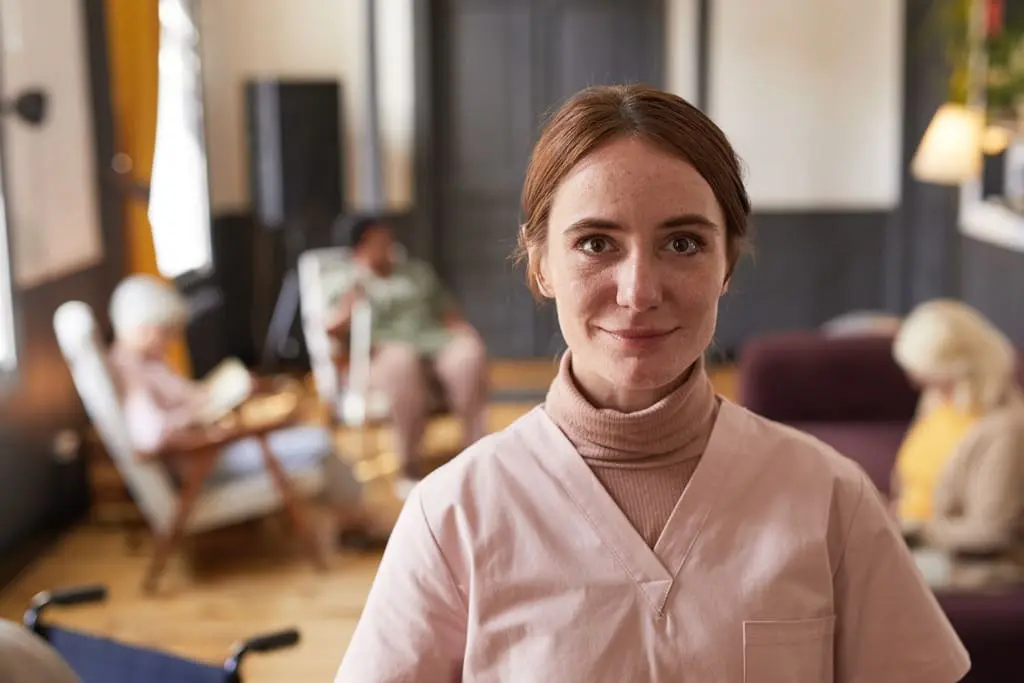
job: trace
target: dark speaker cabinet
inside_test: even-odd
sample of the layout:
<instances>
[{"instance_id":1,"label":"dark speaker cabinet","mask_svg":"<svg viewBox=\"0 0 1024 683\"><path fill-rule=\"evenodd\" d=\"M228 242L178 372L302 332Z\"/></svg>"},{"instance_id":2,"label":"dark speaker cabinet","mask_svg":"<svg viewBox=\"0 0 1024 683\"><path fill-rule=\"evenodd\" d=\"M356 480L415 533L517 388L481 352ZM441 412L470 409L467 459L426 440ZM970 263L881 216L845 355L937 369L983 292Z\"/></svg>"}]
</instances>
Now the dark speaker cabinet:
<instances>
[{"instance_id":1,"label":"dark speaker cabinet","mask_svg":"<svg viewBox=\"0 0 1024 683\"><path fill-rule=\"evenodd\" d=\"M250 366L256 365L258 357L257 339L261 338L263 330L258 330L254 313L256 309L257 293L255 273L257 257L254 220L250 214L233 213L214 216L212 242L217 285L222 299L221 316L227 354L238 358Z\"/></svg>"},{"instance_id":2,"label":"dark speaker cabinet","mask_svg":"<svg viewBox=\"0 0 1024 683\"><path fill-rule=\"evenodd\" d=\"M293 258L302 249L329 245L332 223L344 208L345 158L342 140L341 87L337 81L260 80L248 82L245 86L252 206L259 229L284 232Z\"/></svg>"},{"instance_id":3,"label":"dark speaker cabinet","mask_svg":"<svg viewBox=\"0 0 1024 683\"><path fill-rule=\"evenodd\" d=\"M301 327L298 295L294 271L300 252L332 244L332 226L344 209L345 159L343 140L342 89L338 82L327 80L262 80L248 82L245 87L250 180L255 227L253 257L254 300L251 321L256 327L261 367L271 372L284 365L297 370L309 367Z\"/></svg>"}]
</instances>

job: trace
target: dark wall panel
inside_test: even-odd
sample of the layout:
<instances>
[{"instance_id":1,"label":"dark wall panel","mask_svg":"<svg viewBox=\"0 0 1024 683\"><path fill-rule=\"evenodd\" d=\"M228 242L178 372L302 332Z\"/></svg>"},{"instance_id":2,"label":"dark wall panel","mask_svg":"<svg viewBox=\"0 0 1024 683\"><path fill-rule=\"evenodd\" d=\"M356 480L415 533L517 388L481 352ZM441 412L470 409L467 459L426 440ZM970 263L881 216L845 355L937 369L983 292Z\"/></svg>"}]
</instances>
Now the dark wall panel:
<instances>
[{"instance_id":1,"label":"dark wall panel","mask_svg":"<svg viewBox=\"0 0 1024 683\"><path fill-rule=\"evenodd\" d=\"M852 310L881 308L884 296L883 260L889 213L844 213L803 213L756 215L752 218L754 253L740 263L721 307L716 343L721 350L733 352L752 336L770 331L814 327L837 315Z\"/></svg>"},{"instance_id":2,"label":"dark wall panel","mask_svg":"<svg viewBox=\"0 0 1024 683\"><path fill-rule=\"evenodd\" d=\"M558 342L557 324L550 308L537 308L523 282L522 274L507 261L515 245L523 173L542 123L570 94L592 84L662 81L664 46L664 3L660 0L521 0L514 2L487 0L433 0L433 78L436 109L432 111L435 165L430 176L417 181L433 184L433 260L458 299L467 318L479 329L494 356L506 357L547 355Z\"/></svg>"},{"instance_id":3,"label":"dark wall panel","mask_svg":"<svg viewBox=\"0 0 1024 683\"><path fill-rule=\"evenodd\" d=\"M961 275L962 297L966 302L977 308L1012 338L1018 345L1024 346L1024 253L1010 250L969 238L963 237L961 247Z\"/></svg>"}]
</instances>

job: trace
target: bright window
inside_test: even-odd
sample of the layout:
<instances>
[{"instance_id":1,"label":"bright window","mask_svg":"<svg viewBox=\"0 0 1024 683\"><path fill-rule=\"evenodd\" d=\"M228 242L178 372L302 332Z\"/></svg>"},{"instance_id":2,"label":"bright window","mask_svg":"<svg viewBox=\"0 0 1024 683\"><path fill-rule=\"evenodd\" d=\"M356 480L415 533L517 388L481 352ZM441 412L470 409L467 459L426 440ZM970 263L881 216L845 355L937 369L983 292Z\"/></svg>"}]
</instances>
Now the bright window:
<instances>
[{"instance_id":1,"label":"bright window","mask_svg":"<svg viewBox=\"0 0 1024 683\"><path fill-rule=\"evenodd\" d=\"M16 367L17 359L13 305L10 252L9 251L6 199L2 193L3 185L3 179L0 175L0 371L10 371Z\"/></svg>"},{"instance_id":2,"label":"bright window","mask_svg":"<svg viewBox=\"0 0 1024 683\"><path fill-rule=\"evenodd\" d=\"M156 142L150 185L149 217L152 228L158 268L165 277L173 278L192 271L204 270L212 264L211 226L198 49L198 36L185 0L160 0L159 9L161 27L159 57L159 79Z\"/></svg>"}]
</instances>

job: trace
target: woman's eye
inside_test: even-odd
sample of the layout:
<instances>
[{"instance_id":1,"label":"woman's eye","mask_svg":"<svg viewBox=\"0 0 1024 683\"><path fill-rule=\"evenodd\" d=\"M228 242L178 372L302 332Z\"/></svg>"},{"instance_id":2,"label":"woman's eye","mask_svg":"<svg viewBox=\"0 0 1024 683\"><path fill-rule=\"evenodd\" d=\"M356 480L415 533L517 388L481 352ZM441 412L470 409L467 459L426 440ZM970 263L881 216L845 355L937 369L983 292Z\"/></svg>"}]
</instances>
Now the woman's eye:
<instances>
[{"instance_id":1,"label":"woman's eye","mask_svg":"<svg viewBox=\"0 0 1024 683\"><path fill-rule=\"evenodd\" d=\"M695 252L700 246L693 238L685 237L674 237L670 243L670 249L679 253L686 254Z\"/></svg>"},{"instance_id":2,"label":"woman's eye","mask_svg":"<svg viewBox=\"0 0 1024 683\"><path fill-rule=\"evenodd\" d=\"M589 237L582 240L581 239L580 246L584 251L589 253L598 254L606 252L610 247L609 241L605 238L601 237Z\"/></svg>"}]
</instances>

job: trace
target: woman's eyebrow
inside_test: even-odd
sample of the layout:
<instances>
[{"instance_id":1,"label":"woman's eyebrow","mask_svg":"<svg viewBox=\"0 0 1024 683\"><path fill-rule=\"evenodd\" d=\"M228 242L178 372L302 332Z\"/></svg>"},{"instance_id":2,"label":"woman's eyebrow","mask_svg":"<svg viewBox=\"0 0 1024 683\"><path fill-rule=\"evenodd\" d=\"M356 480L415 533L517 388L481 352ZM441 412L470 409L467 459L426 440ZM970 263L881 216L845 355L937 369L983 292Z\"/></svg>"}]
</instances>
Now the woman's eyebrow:
<instances>
[{"instance_id":1,"label":"woman's eyebrow","mask_svg":"<svg viewBox=\"0 0 1024 683\"><path fill-rule=\"evenodd\" d=\"M663 229L691 226L701 226L716 230L720 227L711 219L701 213L687 213L669 217L658 226ZM610 230L623 230L623 226L613 220L595 217L586 217L571 223L565 231L566 233L597 229Z\"/></svg>"}]
</instances>

